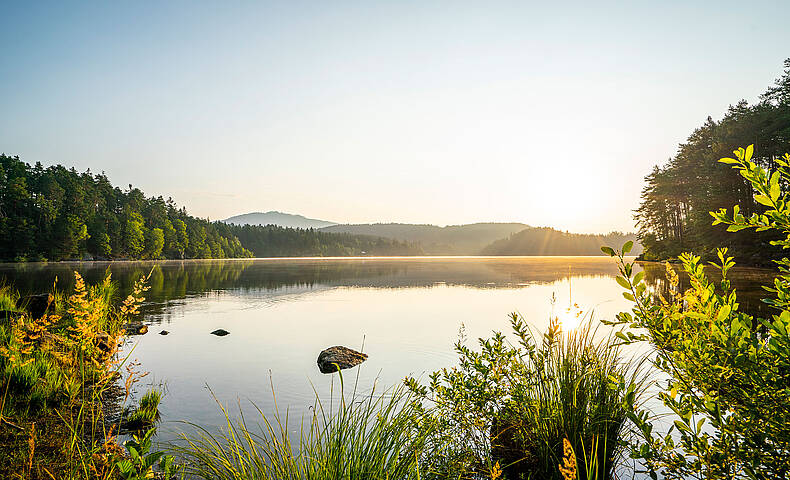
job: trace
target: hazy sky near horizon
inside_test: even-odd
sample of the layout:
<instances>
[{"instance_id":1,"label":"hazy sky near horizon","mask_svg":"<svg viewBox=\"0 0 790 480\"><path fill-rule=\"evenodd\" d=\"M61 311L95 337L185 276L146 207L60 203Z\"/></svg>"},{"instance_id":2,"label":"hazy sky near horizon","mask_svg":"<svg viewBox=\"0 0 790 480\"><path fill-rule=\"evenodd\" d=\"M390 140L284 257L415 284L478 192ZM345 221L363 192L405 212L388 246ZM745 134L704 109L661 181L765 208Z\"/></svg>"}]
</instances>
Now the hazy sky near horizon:
<instances>
[{"instance_id":1,"label":"hazy sky near horizon","mask_svg":"<svg viewBox=\"0 0 790 480\"><path fill-rule=\"evenodd\" d=\"M726 2L372 2L10 2L0 0L0 151L26 160L105 172L116 186L135 185L147 194L169 196L197 216L218 219L252 211L279 210L342 223L395 222L453 224L487 221L515 221L585 233L633 229L632 210L637 206L643 178L655 164L666 161L686 137L710 115L717 119L740 98L753 102L782 73L782 61L790 55L790 1Z\"/></svg>"}]
</instances>

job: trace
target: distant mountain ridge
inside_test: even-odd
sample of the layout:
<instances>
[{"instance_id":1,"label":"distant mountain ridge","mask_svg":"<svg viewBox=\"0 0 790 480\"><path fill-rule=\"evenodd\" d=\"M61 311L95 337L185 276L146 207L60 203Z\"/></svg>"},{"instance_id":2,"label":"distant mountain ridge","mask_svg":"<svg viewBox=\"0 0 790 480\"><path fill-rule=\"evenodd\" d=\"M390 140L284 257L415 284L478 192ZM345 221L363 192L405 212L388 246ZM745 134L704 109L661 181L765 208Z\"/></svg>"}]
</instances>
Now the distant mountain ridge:
<instances>
[{"instance_id":1,"label":"distant mountain ridge","mask_svg":"<svg viewBox=\"0 0 790 480\"><path fill-rule=\"evenodd\" d=\"M476 223L472 224L440 226L428 224L387 223L357 224L343 224L275 211L265 212L256 212L230 217L222 222L242 226L275 225L281 227L303 229L314 229L319 232L378 238L405 243L427 255L477 255L508 256L601 255L600 247L604 245L619 247L628 240L634 241L633 254L638 255L642 252L642 247L633 233L612 232L607 234L580 234L564 232L548 227L534 227L521 223Z\"/></svg>"},{"instance_id":2,"label":"distant mountain ridge","mask_svg":"<svg viewBox=\"0 0 790 480\"><path fill-rule=\"evenodd\" d=\"M419 224L387 223L376 224L340 224L327 227L320 229L326 232L373 236L419 243L426 254L431 255L476 255L488 244L530 227L521 223L480 223L440 227L435 225Z\"/></svg>"},{"instance_id":3,"label":"distant mountain ridge","mask_svg":"<svg viewBox=\"0 0 790 480\"><path fill-rule=\"evenodd\" d=\"M311 228L317 229L334 225L338 223L323 220L308 218L302 215L285 213L277 211L270 211L266 212L253 212L234 216L223 220L224 223L240 225L275 225L283 227L307 229Z\"/></svg>"}]
</instances>

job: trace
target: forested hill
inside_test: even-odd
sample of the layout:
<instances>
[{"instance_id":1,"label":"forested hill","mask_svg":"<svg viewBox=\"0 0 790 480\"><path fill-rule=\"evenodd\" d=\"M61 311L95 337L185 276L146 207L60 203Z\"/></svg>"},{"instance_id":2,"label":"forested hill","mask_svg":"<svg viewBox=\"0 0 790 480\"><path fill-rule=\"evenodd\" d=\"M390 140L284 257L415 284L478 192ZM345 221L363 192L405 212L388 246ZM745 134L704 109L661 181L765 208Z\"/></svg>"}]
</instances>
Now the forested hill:
<instances>
[{"instance_id":1,"label":"forested hill","mask_svg":"<svg viewBox=\"0 0 790 480\"><path fill-rule=\"evenodd\" d=\"M602 255L600 247L605 245L619 247L629 240L635 242L632 254L637 255L641 254L641 245L637 242L635 234L625 234L618 232L613 232L605 235L575 234L544 227L530 227L503 239L494 242L482 249L481 254L496 256L500 255L519 256L543 255L547 256L570 255Z\"/></svg>"},{"instance_id":2,"label":"forested hill","mask_svg":"<svg viewBox=\"0 0 790 480\"><path fill-rule=\"evenodd\" d=\"M284 227L310 229L311 228L321 228L336 225L336 222L307 218L301 215L290 214L276 211L269 211L267 212L254 212L231 217L224 220L225 223L240 225L275 225Z\"/></svg>"},{"instance_id":3,"label":"forested hill","mask_svg":"<svg viewBox=\"0 0 790 480\"><path fill-rule=\"evenodd\" d=\"M433 255L477 255L483 247L496 240L522 230L529 226L519 223L481 223L441 227L434 225L406 224L397 223L338 225L322 228L321 231L335 233L344 233L388 238L402 241L419 243L426 254Z\"/></svg>"},{"instance_id":4,"label":"forested hill","mask_svg":"<svg viewBox=\"0 0 790 480\"><path fill-rule=\"evenodd\" d=\"M662 166L657 166L646 176L640 204L635 216L639 229L638 233L644 247L644 259L657 260L675 257L686 250L708 258L715 258L716 247L729 247L738 254L737 262L754 264L769 264L772 256L781 256L782 252L768 245L777 235L773 233L745 230L735 233L726 233L726 226L712 226L713 220L708 212L739 205L744 216L762 212L764 208L753 200L751 188L744 179L728 165L717 162L721 157L732 157L735 149L754 144L753 161L771 172L777 170L775 160L790 150L790 58L785 63L784 73L761 97L753 106L742 100L729 108L723 119L716 121L710 118L690 135L687 141L679 146L677 154Z\"/></svg>"},{"instance_id":5,"label":"forested hill","mask_svg":"<svg viewBox=\"0 0 790 480\"><path fill-rule=\"evenodd\" d=\"M0 154L0 261L26 261L84 259L111 259L220 258L262 256L378 255L421 254L420 248L403 242L350 235L334 235L322 232L276 227L240 227L193 217L171 200L160 197L147 197L137 188L122 189L113 186L104 174L83 173L58 165L44 168L39 162L32 166L15 157Z\"/></svg>"},{"instance_id":6,"label":"forested hill","mask_svg":"<svg viewBox=\"0 0 790 480\"><path fill-rule=\"evenodd\" d=\"M241 226L231 225L230 230L255 257L312 256L402 256L425 255L419 244L391 239L370 236L339 233L330 233L312 229L287 228L274 225L245 225Z\"/></svg>"}]
</instances>

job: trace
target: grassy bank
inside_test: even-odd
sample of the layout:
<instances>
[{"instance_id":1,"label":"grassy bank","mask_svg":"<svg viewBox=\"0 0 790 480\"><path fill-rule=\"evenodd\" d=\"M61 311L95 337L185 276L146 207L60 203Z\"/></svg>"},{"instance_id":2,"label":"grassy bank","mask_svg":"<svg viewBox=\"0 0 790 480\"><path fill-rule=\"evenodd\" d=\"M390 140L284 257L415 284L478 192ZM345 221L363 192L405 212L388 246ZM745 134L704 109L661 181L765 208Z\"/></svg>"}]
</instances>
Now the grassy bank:
<instances>
[{"instance_id":1,"label":"grassy bank","mask_svg":"<svg viewBox=\"0 0 790 480\"><path fill-rule=\"evenodd\" d=\"M141 278L135 285L133 292L116 306L114 302L117 292L109 274L98 284L88 286L75 271L75 287L69 294L54 289L48 294L22 298L9 287L0 288L0 308L3 314L0 324L0 455L0 478L56 479L118 478L118 463L127 456L115 440L119 431L149 428L155 419L159 396L146 396L145 408L129 409L130 390L140 375L118 355L118 346L124 334L123 325L136 315L144 294L146 278ZM125 384L120 383L122 369L126 369Z\"/></svg>"}]
</instances>

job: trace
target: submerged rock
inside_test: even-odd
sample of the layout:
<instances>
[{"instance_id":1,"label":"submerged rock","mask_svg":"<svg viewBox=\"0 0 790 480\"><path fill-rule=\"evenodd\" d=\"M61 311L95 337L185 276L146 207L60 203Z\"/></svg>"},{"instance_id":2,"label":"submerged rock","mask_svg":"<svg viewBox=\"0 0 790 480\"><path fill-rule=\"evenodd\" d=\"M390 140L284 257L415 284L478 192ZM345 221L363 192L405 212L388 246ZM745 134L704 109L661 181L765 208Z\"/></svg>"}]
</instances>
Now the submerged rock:
<instances>
[{"instance_id":1,"label":"submerged rock","mask_svg":"<svg viewBox=\"0 0 790 480\"><path fill-rule=\"evenodd\" d=\"M321 373L333 373L337 371L354 367L365 361L368 357L368 355L343 346L334 346L321 351L317 360L317 364Z\"/></svg>"},{"instance_id":2,"label":"submerged rock","mask_svg":"<svg viewBox=\"0 0 790 480\"><path fill-rule=\"evenodd\" d=\"M159 335L168 335L170 332L166 330L163 330L159 332Z\"/></svg>"},{"instance_id":3,"label":"submerged rock","mask_svg":"<svg viewBox=\"0 0 790 480\"><path fill-rule=\"evenodd\" d=\"M218 329L213 331L212 330L211 334L217 336L225 336L229 334L230 332L226 330L222 329Z\"/></svg>"}]
</instances>

